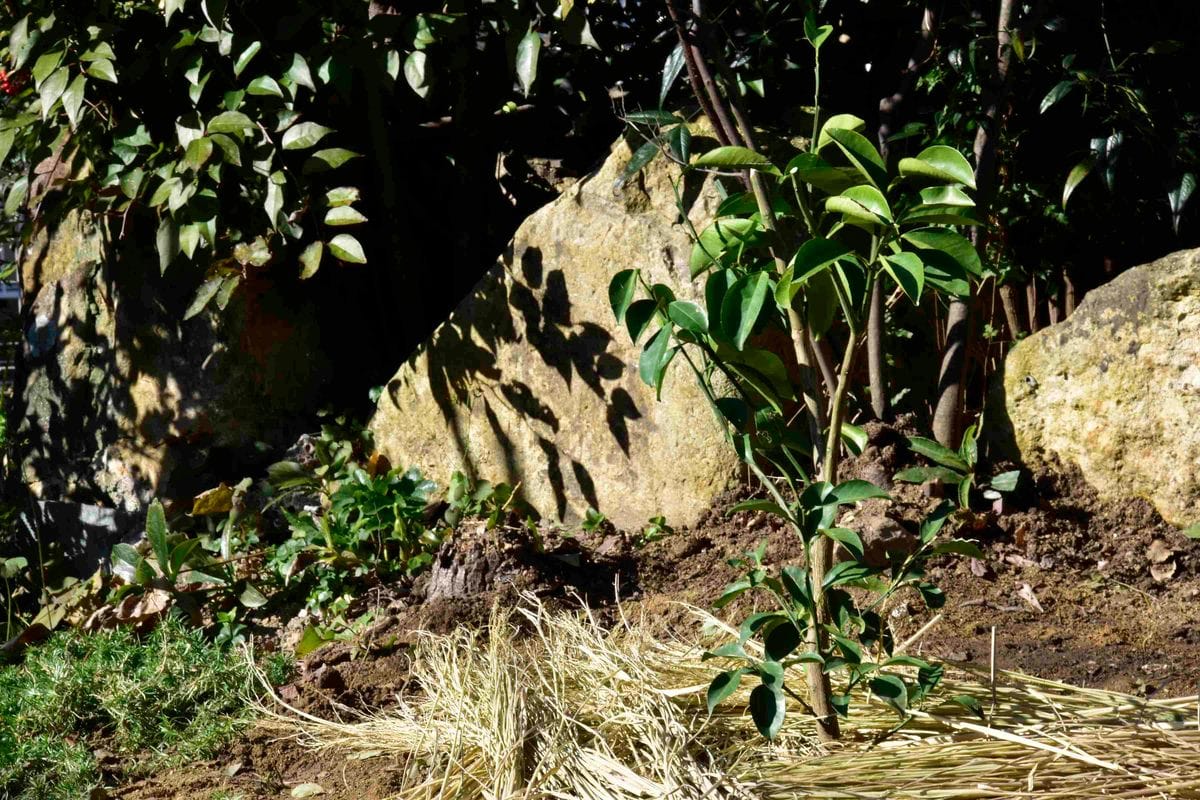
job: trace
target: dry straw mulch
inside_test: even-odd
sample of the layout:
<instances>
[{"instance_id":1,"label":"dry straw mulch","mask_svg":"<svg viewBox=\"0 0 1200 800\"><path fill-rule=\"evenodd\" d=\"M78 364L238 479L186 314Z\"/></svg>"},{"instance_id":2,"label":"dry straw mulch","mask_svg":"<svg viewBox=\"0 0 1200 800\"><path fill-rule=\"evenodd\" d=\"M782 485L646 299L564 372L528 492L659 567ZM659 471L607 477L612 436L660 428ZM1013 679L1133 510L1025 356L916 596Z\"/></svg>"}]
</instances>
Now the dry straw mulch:
<instances>
[{"instance_id":1,"label":"dry straw mulch","mask_svg":"<svg viewBox=\"0 0 1200 800\"><path fill-rule=\"evenodd\" d=\"M1015 673L1000 672L995 682L962 667L950 667L937 693L906 720L865 694L855 699L843 741L832 747L818 745L811 720L795 708L774 744L759 738L745 709L751 679L710 717L703 696L716 667L700 657L721 623L707 617L691 642L652 638L635 619L607 629L587 613L552 612L529 597L522 609L495 611L486 635L465 628L446 635L422 635L414 654L412 675L420 689L383 714L339 720L320 719L279 703L265 711L274 725L315 747L396 759L404 771L403 800L575 798L579 800L841 798L1200 798L1200 713L1197 696L1153 701L1112 692L1084 689ZM986 713L982 720L948 699L962 693L977 698Z\"/></svg>"}]
</instances>

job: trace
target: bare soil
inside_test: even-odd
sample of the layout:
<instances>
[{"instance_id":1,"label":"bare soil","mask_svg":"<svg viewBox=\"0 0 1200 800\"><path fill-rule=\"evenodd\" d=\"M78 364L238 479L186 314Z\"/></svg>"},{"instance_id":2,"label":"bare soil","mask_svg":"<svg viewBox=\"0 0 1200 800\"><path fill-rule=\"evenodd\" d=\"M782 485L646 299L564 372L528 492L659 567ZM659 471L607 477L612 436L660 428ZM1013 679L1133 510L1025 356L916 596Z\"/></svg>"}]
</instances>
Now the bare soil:
<instances>
[{"instance_id":1,"label":"bare soil","mask_svg":"<svg viewBox=\"0 0 1200 800\"><path fill-rule=\"evenodd\" d=\"M1074 470L1044 463L1001 505L967 520L957 535L978 541L988 560L949 558L933 566L931 576L950 600L915 647L930 657L988 665L994 628L997 666L1082 685L1152 696L1196 694L1200 660L1200 545L1162 521L1150 505L1141 501L1109 502L1099 497ZM642 609L668 635L695 623L683 603L707 606L738 573L726 563L767 539L770 563L797 563L803 558L800 542L774 520L758 513L724 513L746 493L725 496L699 524L642 547L637 535L603 528L573 536L545 529L535 537L521 524L487 530L480 521L465 522L427 575L410 584L377 587L362 598L358 610L375 609L377 622L356 641L328 644L305 659L296 680L279 691L287 702L310 713L334 717L389 707L409 688L408 659L417 630L445 631L457 625L485 626L493 603L512 603L525 591L569 608L582 602L612 614L618 599L629 613ZM403 767L383 757L354 761L335 751L314 751L295 739L281 738L260 726L251 729L216 760L168 772L110 792L110 797L138 800L232 796L250 800L287 797L299 783L319 783L329 800L381 800L396 793ZM867 451L847 465L844 477L864 477L891 488L896 502L868 501L843 522L861 529L869 550L913 535L923 515L940 501L926 487L890 483L893 472L913 462L900 430L875 424ZM892 605L887 615L897 641L904 641L933 619L915 597ZM750 612L752 600L741 600L721 612L732 618Z\"/></svg>"}]
</instances>

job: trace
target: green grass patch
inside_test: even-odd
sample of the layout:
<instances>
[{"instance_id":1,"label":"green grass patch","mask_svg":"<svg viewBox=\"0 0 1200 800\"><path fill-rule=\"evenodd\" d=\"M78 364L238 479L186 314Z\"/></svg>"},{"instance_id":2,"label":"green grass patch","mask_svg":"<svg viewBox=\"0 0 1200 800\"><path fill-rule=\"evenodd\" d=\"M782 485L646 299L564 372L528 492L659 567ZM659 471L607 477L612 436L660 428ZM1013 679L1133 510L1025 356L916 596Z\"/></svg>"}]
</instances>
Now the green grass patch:
<instances>
[{"instance_id":1,"label":"green grass patch","mask_svg":"<svg viewBox=\"0 0 1200 800\"><path fill-rule=\"evenodd\" d=\"M72 630L57 633L44 644L29 650L23 663L0 669L0 797L22 800L54 800L84 797L103 779L91 754L99 746L127 760L127 773L137 774L212 756L248 719L246 699L253 679L245 659L206 641L202 634L172 617L142 638L125 628L86 635Z\"/></svg>"}]
</instances>

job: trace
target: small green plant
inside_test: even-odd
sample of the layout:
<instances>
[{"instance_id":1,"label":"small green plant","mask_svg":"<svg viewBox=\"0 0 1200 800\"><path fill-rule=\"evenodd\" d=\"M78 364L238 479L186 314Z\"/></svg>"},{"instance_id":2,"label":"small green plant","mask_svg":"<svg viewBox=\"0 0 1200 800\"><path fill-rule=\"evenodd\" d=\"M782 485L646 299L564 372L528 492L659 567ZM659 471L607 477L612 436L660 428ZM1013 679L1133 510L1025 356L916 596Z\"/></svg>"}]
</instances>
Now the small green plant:
<instances>
[{"instance_id":1,"label":"small green plant","mask_svg":"<svg viewBox=\"0 0 1200 800\"><path fill-rule=\"evenodd\" d=\"M462 472L456 470L451 477L446 499L448 506L443 518L449 527L455 527L464 517L483 517L486 521L486 528L490 530L494 528L510 514L516 514L528 520L537 520L537 512L521 499L517 487L504 483L494 484L486 480L475 484Z\"/></svg>"},{"instance_id":2,"label":"small green plant","mask_svg":"<svg viewBox=\"0 0 1200 800\"><path fill-rule=\"evenodd\" d=\"M585 517L581 524L581 528L585 531L591 533L598 531L608 522L606 515L594 508L590 506L585 510Z\"/></svg>"},{"instance_id":3,"label":"small green plant","mask_svg":"<svg viewBox=\"0 0 1200 800\"><path fill-rule=\"evenodd\" d=\"M74 630L56 633L42 645L27 652L24 663L0 669L0 796L17 800L72 800L87 796L101 781L92 751L101 746L126 759L135 774L148 773L164 767L210 757L246 723L245 698L252 686L246 661L206 641L201 631L189 628L173 614L148 635L140 639L127 627L87 635Z\"/></svg>"},{"instance_id":4,"label":"small green plant","mask_svg":"<svg viewBox=\"0 0 1200 800\"><path fill-rule=\"evenodd\" d=\"M664 516L659 515L650 519L641 534L637 543L639 547L643 547L660 540L674 533L674 528L667 523Z\"/></svg>"},{"instance_id":5,"label":"small green plant","mask_svg":"<svg viewBox=\"0 0 1200 800\"><path fill-rule=\"evenodd\" d=\"M1020 476L1020 470L1012 470L995 475L985 482L978 483L977 469L979 465L977 425L971 425L964 433L960 447L955 451L925 437L908 437L909 446L915 452L934 462L932 466L910 467L895 474L895 480L912 483L923 483L936 480L955 488L955 496L960 509L970 510L971 490L978 487L986 499L998 500L1002 494L1016 489Z\"/></svg>"},{"instance_id":6,"label":"small green plant","mask_svg":"<svg viewBox=\"0 0 1200 800\"><path fill-rule=\"evenodd\" d=\"M761 556L740 562L747 573L723 594L724 603L751 589L766 589L778 607L750 618L739 641L712 652L743 663L718 675L710 689L710 706L729 696L745 675L758 678L749 706L759 732L772 739L780 729L789 696L785 678L788 667L802 666L807 673L808 706L823 741L836 739L854 687L866 682L901 713L927 695L941 671L910 656L894 656L877 610L899 590L913 586L927 602L942 595L923 585L920 560L933 551L941 522L928 525L920 552L882 567L867 562L858 534L837 524L841 508L888 493L864 481L838 481L842 447L853 445L854 431L845 424L857 357L864 340L876 286L916 304L929 292L944 298L965 298L982 268L973 243L951 228L978 223L969 191L975 189L974 169L958 151L938 144L890 165L864 133L865 120L844 113L826 118L815 108L811 141L782 166L755 148L754 133L729 99L734 115L717 113L721 145L694 158L685 121L661 110L629 116L632 122L662 129L653 139L683 166L681 182L700 171L741 178L749 191L729 194L717 210L715 222L695 235L690 264L693 279L704 278L703 304L680 298L664 283L649 284L640 269L616 273L608 289L614 314L636 343L648 336L638 362L640 378L661 396L670 364L680 357L694 376L733 447L769 497L738 506L781 518L803 541L807 566L768 570ZM756 337L769 328L787 333L798 365L799 387L784 361ZM845 336L839 365L831 362L818 378L819 342L835 330ZM804 24L819 87L819 50L834 28L818 25L811 11ZM748 659L745 643L753 635L764 639L766 659ZM846 689L834 694L830 675L846 673ZM898 665L917 668L916 684L906 681ZM834 546L840 546L850 559L834 565ZM680 26L680 46L695 48ZM714 92L706 97L716 107L725 102ZM864 590L867 600L850 594L849 589ZM681 199L680 218L689 219Z\"/></svg>"},{"instance_id":7,"label":"small green plant","mask_svg":"<svg viewBox=\"0 0 1200 800\"><path fill-rule=\"evenodd\" d=\"M116 603L131 593L166 592L173 603L194 616L214 590L233 594L241 605L253 608L265 605L267 599L257 587L247 581L236 579L227 560L215 560L204 551L202 538L170 531L162 504L156 500L148 508L146 522L146 539L141 548L121 542L113 547L111 558L113 573L122 583L110 593L110 602Z\"/></svg>"},{"instance_id":8,"label":"small green plant","mask_svg":"<svg viewBox=\"0 0 1200 800\"><path fill-rule=\"evenodd\" d=\"M307 587L307 605L311 613L339 613L349 606L351 584L371 573L382 576L400 573L415 574L428 565L442 537L424 524L424 513L436 487L413 468L405 472L394 470L374 476L356 465L343 480L328 483L327 508L317 515L285 513L293 535L269 556L268 563L287 584L302 583Z\"/></svg>"},{"instance_id":9,"label":"small green plant","mask_svg":"<svg viewBox=\"0 0 1200 800\"><path fill-rule=\"evenodd\" d=\"M213 641L220 646L236 646L245 644L248 631L248 626L238 619L240 610L237 605L225 611L219 611L214 614L218 628Z\"/></svg>"}]
</instances>

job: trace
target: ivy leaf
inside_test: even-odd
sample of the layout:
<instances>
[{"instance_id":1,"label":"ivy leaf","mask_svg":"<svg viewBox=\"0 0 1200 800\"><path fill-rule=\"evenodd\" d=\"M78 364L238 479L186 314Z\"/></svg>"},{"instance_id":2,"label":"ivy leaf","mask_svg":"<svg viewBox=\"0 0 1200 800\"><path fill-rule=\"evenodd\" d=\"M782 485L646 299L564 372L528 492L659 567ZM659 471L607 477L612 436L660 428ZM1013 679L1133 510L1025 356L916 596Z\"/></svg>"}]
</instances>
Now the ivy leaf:
<instances>
[{"instance_id":1,"label":"ivy leaf","mask_svg":"<svg viewBox=\"0 0 1200 800\"><path fill-rule=\"evenodd\" d=\"M339 234L331 239L328 243L330 253L341 261L358 264L368 263L365 254L361 245L355 237L349 234Z\"/></svg>"},{"instance_id":2,"label":"ivy leaf","mask_svg":"<svg viewBox=\"0 0 1200 800\"><path fill-rule=\"evenodd\" d=\"M294 150L311 148L332 131L332 129L313 122L304 122L293 126L285 132L282 138L282 149L287 150Z\"/></svg>"},{"instance_id":3,"label":"ivy leaf","mask_svg":"<svg viewBox=\"0 0 1200 800\"><path fill-rule=\"evenodd\" d=\"M306 247L300 256L300 261L302 268L299 276L301 280L306 280L316 274L319 268L324 249L324 244L320 241L315 241Z\"/></svg>"},{"instance_id":4,"label":"ivy leaf","mask_svg":"<svg viewBox=\"0 0 1200 800\"><path fill-rule=\"evenodd\" d=\"M530 29L520 41L517 48L515 63L516 75L524 96L528 97L536 78L538 66L538 60L541 47L541 37L534 31Z\"/></svg>"}]
</instances>

